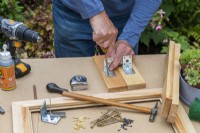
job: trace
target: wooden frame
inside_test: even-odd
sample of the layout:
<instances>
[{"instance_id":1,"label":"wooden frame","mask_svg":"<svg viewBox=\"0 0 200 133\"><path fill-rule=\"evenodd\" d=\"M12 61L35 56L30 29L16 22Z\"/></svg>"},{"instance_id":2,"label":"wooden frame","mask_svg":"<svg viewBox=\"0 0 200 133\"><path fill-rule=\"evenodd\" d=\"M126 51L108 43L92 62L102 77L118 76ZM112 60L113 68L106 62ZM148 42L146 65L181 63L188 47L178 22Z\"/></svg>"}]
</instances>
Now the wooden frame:
<instances>
[{"instance_id":1,"label":"wooden frame","mask_svg":"<svg viewBox=\"0 0 200 133\"><path fill-rule=\"evenodd\" d=\"M45 100L46 100L47 104L47 108L49 105L49 99L41 99L41 100L24 101L18 102L13 102L12 105L13 126L13 133L33 133L33 128L32 124L31 113L39 111L41 106L44 101ZM119 92L115 93L107 93L97 94L91 95L96 97L108 99L116 101L124 102L125 103L143 101L161 100L161 88L156 88L158 89L147 89L143 90ZM69 98L64 97L60 98L52 98L51 101L51 108L52 110L65 109L69 109L85 107L99 106L102 104L96 104L84 101L75 100ZM196 132L194 128L181 105L179 107L179 111L176 116L175 122L173 126L176 132L185 133L194 133Z\"/></svg>"},{"instance_id":2,"label":"wooden frame","mask_svg":"<svg viewBox=\"0 0 200 133\"><path fill-rule=\"evenodd\" d=\"M167 118L167 122L172 123L176 122L175 121L176 114L178 110L179 104L179 87L180 65L179 61L180 53L180 44L175 43L174 41L170 41L169 46L168 53L167 51L166 58L164 76L163 90L162 95L162 101L163 101L161 114L162 114L163 117Z\"/></svg>"}]
</instances>

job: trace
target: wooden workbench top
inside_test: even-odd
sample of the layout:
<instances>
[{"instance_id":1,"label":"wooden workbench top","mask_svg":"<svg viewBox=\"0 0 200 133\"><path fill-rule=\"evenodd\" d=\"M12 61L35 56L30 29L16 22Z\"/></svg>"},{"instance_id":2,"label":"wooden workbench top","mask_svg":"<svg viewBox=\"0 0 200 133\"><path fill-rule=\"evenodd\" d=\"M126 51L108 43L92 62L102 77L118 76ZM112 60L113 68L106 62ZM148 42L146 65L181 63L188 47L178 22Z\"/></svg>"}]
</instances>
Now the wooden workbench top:
<instances>
[{"instance_id":1,"label":"wooden workbench top","mask_svg":"<svg viewBox=\"0 0 200 133\"><path fill-rule=\"evenodd\" d=\"M0 105L4 108L6 112L4 115L0 115L0 132L5 133L12 133L12 122L11 107L11 103L15 101L32 100L34 99L33 92L33 84L35 84L37 89L37 93L38 99L60 97L60 95L56 94L51 94L46 91L46 87L47 83L51 82L55 83L61 87L70 89L69 80L75 75L83 75L87 77L89 86L89 89L80 93L89 94L108 92L104 84L92 59L93 58L87 57L89 58L70 58L48 59L28 59L22 60L31 65L32 69L28 75L17 80L17 88L12 91L4 91L0 90ZM147 84L147 88L158 88L162 87L163 82L163 78L164 64L165 55L141 55L137 56L134 62L139 71L143 77ZM69 127L73 129L73 124L64 126L62 124L67 120L61 120L58 125L49 125L39 122L38 118L38 114L33 114L33 123L34 133L42 133L46 132L51 133L68 133ZM101 108L92 108L90 109L82 109L81 111L77 110L75 111L70 110L67 115L77 117L84 113L88 114L88 111L97 112ZM193 122L197 132L200 132L199 123ZM111 133L113 128L116 129L114 127L110 128L101 128L100 131L105 130L105 132L109 131ZM87 130L77 131L73 130L69 132L69 133L76 132L88 132ZM133 130L145 128L141 125L139 128L138 126ZM165 132L167 133L173 130L172 128ZM163 133L162 127L157 126ZM113 129L113 133L118 131ZM139 125L143 122L142 121L140 123L134 125ZM127 133L132 131L130 129ZM51 130L55 128L57 130ZM170 125L165 125L166 127Z\"/></svg>"}]
</instances>

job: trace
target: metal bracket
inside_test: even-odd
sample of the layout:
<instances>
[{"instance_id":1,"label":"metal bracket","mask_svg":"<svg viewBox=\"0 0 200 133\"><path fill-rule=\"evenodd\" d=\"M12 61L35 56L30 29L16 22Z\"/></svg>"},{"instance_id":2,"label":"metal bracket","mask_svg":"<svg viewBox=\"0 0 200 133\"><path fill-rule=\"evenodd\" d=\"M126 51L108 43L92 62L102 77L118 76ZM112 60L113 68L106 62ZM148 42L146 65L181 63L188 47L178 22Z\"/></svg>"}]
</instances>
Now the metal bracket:
<instances>
[{"instance_id":1,"label":"metal bracket","mask_svg":"<svg viewBox=\"0 0 200 133\"><path fill-rule=\"evenodd\" d=\"M104 61L104 72L107 77L112 77L116 76L115 72L110 70L110 66L111 66L113 62L113 58L105 58Z\"/></svg>"},{"instance_id":2,"label":"metal bracket","mask_svg":"<svg viewBox=\"0 0 200 133\"><path fill-rule=\"evenodd\" d=\"M125 73L125 74L130 75L131 74L135 74L135 72L132 67L132 56L130 55L126 56L123 56L123 69Z\"/></svg>"},{"instance_id":3,"label":"metal bracket","mask_svg":"<svg viewBox=\"0 0 200 133\"><path fill-rule=\"evenodd\" d=\"M66 117L66 116L65 112L58 112L60 113L57 112L51 113L51 110L48 114L46 106L46 101L44 101L42 106L40 110L41 115L41 119L44 123L45 122L53 124L57 124L61 118L62 117Z\"/></svg>"}]
</instances>

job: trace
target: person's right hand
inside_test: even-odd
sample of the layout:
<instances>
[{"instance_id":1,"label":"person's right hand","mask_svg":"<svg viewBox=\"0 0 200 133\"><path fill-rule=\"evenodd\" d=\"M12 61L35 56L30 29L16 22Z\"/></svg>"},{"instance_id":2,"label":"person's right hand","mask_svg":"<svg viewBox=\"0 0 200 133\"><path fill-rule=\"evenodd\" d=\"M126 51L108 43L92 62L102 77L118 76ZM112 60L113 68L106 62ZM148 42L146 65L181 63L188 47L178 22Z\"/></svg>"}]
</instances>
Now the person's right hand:
<instances>
[{"instance_id":1,"label":"person's right hand","mask_svg":"<svg viewBox=\"0 0 200 133\"><path fill-rule=\"evenodd\" d=\"M94 16L90 18L90 23L92 27L93 31L93 39L100 47L106 49L104 48L108 48L108 51L113 48L115 43L118 32L117 28L115 27L107 15L105 11L101 12L101 13Z\"/></svg>"}]
</instances>

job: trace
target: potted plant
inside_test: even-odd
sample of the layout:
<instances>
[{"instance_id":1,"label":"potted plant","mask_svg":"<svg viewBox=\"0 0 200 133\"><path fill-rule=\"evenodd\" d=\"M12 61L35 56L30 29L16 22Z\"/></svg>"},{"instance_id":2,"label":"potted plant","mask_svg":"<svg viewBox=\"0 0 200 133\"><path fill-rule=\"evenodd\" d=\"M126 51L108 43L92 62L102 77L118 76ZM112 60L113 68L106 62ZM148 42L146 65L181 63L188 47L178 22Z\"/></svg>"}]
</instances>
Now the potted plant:
<instances>
[{"instance_id":1,"label":"potted plant","mask_svg":"<svg viewBox=\"0 0 200 133\"><path fill-rule=\"evenodd\" d=\"M196 97L199 98L200 98L200 49L195 49L197 50L188 50L183 52L180 57L181 70L180 81L180 97L183 102L187 105L191 105L190 104Z\"/></svg>"},{"instance_id":2,"label":"potted plant","mask_svg":"<svg viewBox=\"0 0 200 133\"><path fill-rule=\"evenodd\" d=\"M180 61L181 69L184 71L185 68L188 63L191 59L196 59L200 58L200 50L198 49L187 49L189 50L185 50L181 55L179 61Z\"/></svg>"}]
</instances>

